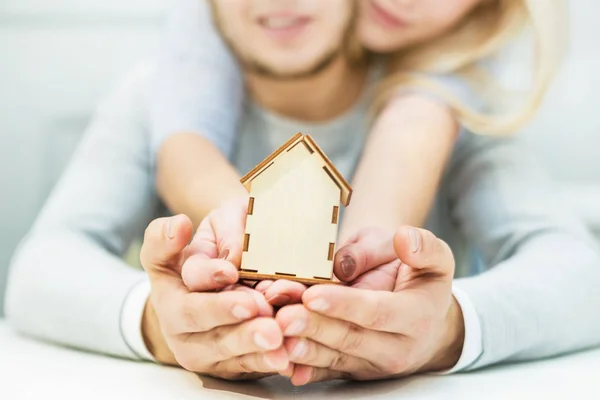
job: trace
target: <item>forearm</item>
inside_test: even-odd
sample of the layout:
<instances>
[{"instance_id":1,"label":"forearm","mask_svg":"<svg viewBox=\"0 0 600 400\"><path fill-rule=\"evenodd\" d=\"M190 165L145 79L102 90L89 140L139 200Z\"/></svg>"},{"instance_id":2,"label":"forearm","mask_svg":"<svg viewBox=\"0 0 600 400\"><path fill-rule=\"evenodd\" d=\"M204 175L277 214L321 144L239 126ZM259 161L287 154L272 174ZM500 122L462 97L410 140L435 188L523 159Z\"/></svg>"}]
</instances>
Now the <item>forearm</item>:
<instances>
[{"instance_id":1,"label":"forearm","mask_svg":"<svg viewBox=\"0 0 600 400\"><path fill-rule=\"evenodd\" d=\"M452 219L473 246L478 249L489 271L472 278L456 280L455 285L468 294L481 322L483 353L470 368L477 368L504 361L536 359L584 348L600 342L600 319L597 314L600 304L597 288L600 283L600 259L596 242L583 223L558 197L553 183L532 155L512 141L468 136L462 145L449 174L453 184L448 192Z\"/></svg>"},{"instance_id":2,"label":"forearm","mask_svg":"<svg viewBox=\"0 0 600 400\"><path fill-rule=\"evenodd\" d=\"M86 350L128 358L138 359L139 355L133 352L122 335L121 318L122 307L131 289L145 277L143 273L127 266L124 262L101 248L83 235L67 231L55 231L35 234L26 240L18 250L13 261L7 289L7 304L6 308L8 321L18 330L34 337Z\"/></svg>"},{"instance_id":3,"label":"forearm","mask_svg":"<svg viewBox=\"0 0 600 400\"><path fill-rule=\"evenodd\" d=\"M196 133L181 133L170 136L161 147L157 167L157 188L161 197L172 212L187 214L197 226L205 216L218 207L226 201L239 196L247 195L247 191L240 182L240 176L234 168L211 142Z\"/></svg>"},{"instance_id":4,"label":"forearm","mask_svg":"<svg viewBox=\"0 0 600 400\"><path fill-rule=\"evenodd\" d=\"M341 239L343 240L364 226L377 226L392 230L403 224L422 227L433 202L442 174L458 134L458 126L449 110L437 102L418 94L412 94L397 98L391 102L377 120L370 135L362 158L357 169L353 183L354 191L352 201L345 213L342 229Z\"/></svg>"},{"instance_id":5,"label":"forearm","mask_svg":"<svg viewBox=\"0 0 600 400\"><path fill-rule=\"evenodd\" d=\"M168 137L177 132L191 132L204 134L226 157L231 154L235 140L236 127L243 103L244 91L243 78L236 61L213 24L209 1L185 0L172 1L172 12L168 14L166 27L163 37L163 43L158 52L157 68L151 79L149 95L151 152L155 155L162 144Z\"/></svg>"},{"instance_id":6,"label":"forearm","mask_svg":"<svg viewBox=\"0 0 600 400\"><path fill-rule=\"evenodd\" d=\"M568 233L548 232L526 242L514 256L499 264L491 270L476 277L456 280L455 285L468 294L479 316L481 322L483 351L481 356L469 369L474 369L504 361L516 361L537 359L574 351L600 344L600 319L598 315L600 300L597 289L600 282L600 257L595 249Z\"/></svg>"},{"instance_id":7,"label":"forearm","mask_svg":"<svg viewBox=\"0 0 600 400\"><path fill-rule=\"evenodd\" d=\"M163 199L174 212L188 214L197 225L205 215L225 200L242 192L239 183L239 176L229 165L226 158L232 154L236 137L236 126L242 107L244 92L243 78L235 60L212 21L211 7L208 1L177 0L169 17L163 45L159 51L158 66L152 77L149 95L151 152L158 174L158 189Z\"/></svg>"},{"instance_id":8,"label":"forearm","mask_svg":"<svg viewBox=\"0 0 600 400\"><path fill-rule=\"evenodd\" d=\"M123 357L140 358L129 347L122 330L124 320L135 329L136 322L123 318L125 302L131 290L146 277L144 273L128 266L121 258L134 238L139 236L158 208L150 172L145 114L142 106L148 82L148 71L144 70L127 77L100 106L66 170L38 217L30 234L18 249L12 262L7 289L7 318L17 329L30 335L70 346Z\"/></svg>"}]
</instances>

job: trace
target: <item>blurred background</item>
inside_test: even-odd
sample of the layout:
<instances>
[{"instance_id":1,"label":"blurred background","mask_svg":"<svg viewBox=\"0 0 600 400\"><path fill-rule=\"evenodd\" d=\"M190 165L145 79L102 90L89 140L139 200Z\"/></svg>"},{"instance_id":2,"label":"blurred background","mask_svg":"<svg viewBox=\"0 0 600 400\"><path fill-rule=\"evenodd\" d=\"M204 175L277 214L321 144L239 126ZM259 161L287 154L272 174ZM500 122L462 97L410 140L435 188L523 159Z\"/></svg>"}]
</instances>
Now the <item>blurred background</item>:
<instances>
[{"instance_id":1,"label":"blurred background","mask_svg":"<svg viewBox=\"0 0 600 400\"><path fill-rule=\"evenodd\" d=\"M99 99L109 91L114 81L132 66L152 57L157 47L165 12L169 2L165 0L0 0L0 317L3 309L3 295L8 265L12 253L33 222L36 215L69 159ZM559 184L559 196L564 196L586 220L600 238L600 75L600 25L597 20L600 10L600 2L596 0L570 0L571 9L572 41L568 57L539 114L519 137L542 159ZM524 49L516 49L512 57L525 57Z\"/></svg>"}]
</instances>

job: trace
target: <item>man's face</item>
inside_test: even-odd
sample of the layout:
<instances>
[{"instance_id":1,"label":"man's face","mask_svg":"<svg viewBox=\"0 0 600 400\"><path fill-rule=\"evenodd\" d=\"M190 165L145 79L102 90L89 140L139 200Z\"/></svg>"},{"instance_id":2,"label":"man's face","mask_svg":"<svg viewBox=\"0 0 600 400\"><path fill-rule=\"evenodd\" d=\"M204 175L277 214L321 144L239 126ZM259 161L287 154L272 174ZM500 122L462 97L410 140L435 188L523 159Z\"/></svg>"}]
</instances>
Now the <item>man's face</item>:
<instances>
[{"instance_id":1,"label":"man's face","mask_svg":"<svg viewBox=\"0 0 600 400\"><path fill-rule=\"evenodd\" d=\"M217 21L223 35L248 71L284 79L310 75L325 66L339 55L352 21L353 11L352 2L348 0L212 0Z\"/></svg>"}]
</instances>

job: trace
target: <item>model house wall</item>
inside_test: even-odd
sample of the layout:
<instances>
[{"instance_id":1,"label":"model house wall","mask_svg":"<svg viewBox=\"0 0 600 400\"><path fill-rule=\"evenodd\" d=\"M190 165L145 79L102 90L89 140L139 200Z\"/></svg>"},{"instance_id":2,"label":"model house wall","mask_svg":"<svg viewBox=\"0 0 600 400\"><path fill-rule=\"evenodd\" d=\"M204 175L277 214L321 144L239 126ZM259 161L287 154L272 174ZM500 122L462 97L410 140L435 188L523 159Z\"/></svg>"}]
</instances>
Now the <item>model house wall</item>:
<instances>
[{"instance_id":1,"label":"model house wall","mask_svg":"<svg viewBox=\"0 0 600 400\"><path fill-rule=\"evenodd\" d=\"M339 207L343 198L349 199L349 185L338 177L338 173L313 140L298 133L242 180L250 192L249 214L247 218L244 251L242 259L242 271L252 274L294 278L308 282L313 279L331 280L333 271L333 258L337 236Z\"/></svg>"}]
</instances>

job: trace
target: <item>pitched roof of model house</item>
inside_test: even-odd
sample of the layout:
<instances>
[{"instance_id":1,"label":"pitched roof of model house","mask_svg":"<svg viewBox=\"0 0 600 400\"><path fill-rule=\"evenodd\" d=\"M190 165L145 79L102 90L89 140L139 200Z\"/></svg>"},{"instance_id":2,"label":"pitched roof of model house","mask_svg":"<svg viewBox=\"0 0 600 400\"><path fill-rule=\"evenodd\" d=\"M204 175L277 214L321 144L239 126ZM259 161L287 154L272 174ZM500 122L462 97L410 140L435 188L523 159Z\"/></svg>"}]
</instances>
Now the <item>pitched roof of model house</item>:
<instances>
[{"instance_id":1,"label":"pitched roof of model house","mask_svg":"<svg viewBox=\"0 0 600 400\"><path fill-rule=\"evenodd\" d=\"M278 149L249 172L241 179L241 183L250 191L251 183L255 178L268 168L281 156L299 144L304 144L311 153L316 153L323 161L325 165L323 168L332 180L340 189L340 201L345 207L349 204L352 193L352 188L339 171L335 167L326 155L310 135L304 135L301 133L297 133Z\"/></svg>"}]
</instances>

